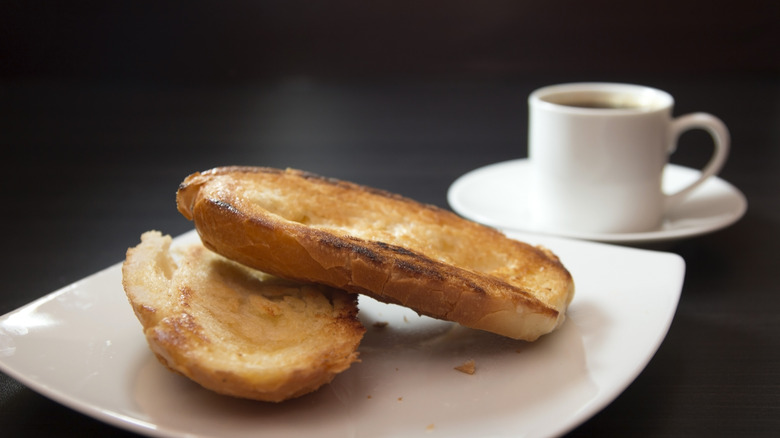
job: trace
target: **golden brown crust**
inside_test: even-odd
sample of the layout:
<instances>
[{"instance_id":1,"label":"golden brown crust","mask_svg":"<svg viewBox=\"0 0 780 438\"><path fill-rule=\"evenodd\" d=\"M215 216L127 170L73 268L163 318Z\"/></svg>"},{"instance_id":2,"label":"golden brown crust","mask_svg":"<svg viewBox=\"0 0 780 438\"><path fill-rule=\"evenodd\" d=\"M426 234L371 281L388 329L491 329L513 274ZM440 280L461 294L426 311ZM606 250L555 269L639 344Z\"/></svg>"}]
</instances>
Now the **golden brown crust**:
<instances>
[{"instance_id":1,"label":"golden brown crust","mask_svg":"<svg viewBox=\"0 0 780 438\"><path fill-rule=\"evenodd\" d=\"M277 402L309 393L329 382L359 358L356 350L365 330L357 318L356 296L321 285L302 284L276 278L235 263L208 250L199 244L184 249L177 264L169 249L172 239L157 232L146 232L139 245L129 250L123 266L123 286L136 315L142 324L150 348L165 366L218 393L250 399Z\"/></svg>"},{"instance_id":2,"label":"golden brown crust","mask_svg":"<svg viewBox=\"0 0 780 438\"><path fill-rule=\"evenodd\" d=\"M562 324L574 288L571 275L551 251L509 239L498 231L472 222L437 207L421 204L401 196L343 181L324 178L302 171L252 167L222 167L188 176L179 187L177 201L179 211L194 223L205 245L228 258L282 277L322 283L411 308L422 314L520 339L533 340Z\"/></svg>"}]
</instances>

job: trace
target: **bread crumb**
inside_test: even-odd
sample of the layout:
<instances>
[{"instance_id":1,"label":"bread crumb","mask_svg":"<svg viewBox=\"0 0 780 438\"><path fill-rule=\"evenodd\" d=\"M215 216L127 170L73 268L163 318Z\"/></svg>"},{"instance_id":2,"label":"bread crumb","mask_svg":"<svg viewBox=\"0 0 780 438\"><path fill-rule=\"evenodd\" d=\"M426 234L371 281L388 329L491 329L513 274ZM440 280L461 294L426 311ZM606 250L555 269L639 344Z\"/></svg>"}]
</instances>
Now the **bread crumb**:
<instances>
[{"instance_id":1,"label":"bread crumb","mask_svg":"<svg viewBox=\"0 0 780 438\"><path fill-rule=\"evenodd\" d=\"M388 326L389 324L388 322L384 321L378 321L373 324L373 327L377 329L382 329Z\"/></svg>"},{"instance_id":2,"label":"bread crumb","mask_svg":"<svg viewBox=\"0 0 780 438\"><path fill-rule=\"evenodd\" d=\"M403 397L398 397L397 401L399 402L403 401Z\"/></svg>"},{"instance_id":3,"label":"bread crumb","mask_svg":"<svg viewBox=\"0 0 780 438\"><path fill-rule=\"evenodd\" d=\"M435 426L433 423L431 424L430 424L426 427L426 431L428 432L432 432L434 430Z\"/></svg>"},{"instance_id":4,"label":"bread crumb","mask_svg":"<svg viewBox=\"0 0 780 438\"><path fill-rule=\"evenodd\" d=\"M373 397L371 395L367 395L367 399L371 399Z\"/></svg>"},{"instance_id":5,"label":"bread crumb","mask_svg":"<svg viewBox=\"0 0 780 438\"><path fill-rule=\"evenodd\" d=\"M473 359L465 362L461 365L453 368L456 370L467 374L473 375L476 371L475 361Z\"/></svg>"}]
</instances>

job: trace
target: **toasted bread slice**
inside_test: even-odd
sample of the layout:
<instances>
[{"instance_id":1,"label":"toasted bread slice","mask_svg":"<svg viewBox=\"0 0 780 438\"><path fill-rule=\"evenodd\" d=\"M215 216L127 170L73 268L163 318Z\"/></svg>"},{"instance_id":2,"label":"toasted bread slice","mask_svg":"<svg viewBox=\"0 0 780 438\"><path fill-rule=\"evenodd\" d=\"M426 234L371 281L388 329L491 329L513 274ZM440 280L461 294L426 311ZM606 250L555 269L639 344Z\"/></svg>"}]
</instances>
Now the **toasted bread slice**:
<instances>
[{"instance_id":1,"label":"toasted bread slice","mask_svg":"<svg viewBox=\"0 0 780 438\"><path fill-rule=\"evenodd\" d=\"M321 283L373 297L381 301L406 306L422 314L518 339L533 340L555 329L564 321L565 312L574 292L573 278L556 256L548 250L510 239L498 231L464 219L448 211L383 191L300 171L250 167L222 167L188 176L178 188L177 201L179 211L193 222L205 245L228 258L281 277Z\"/></svg>"},{"instance_id":2,"label":"toasted bread slice","mask_svg":"<svg viewBox=\"0 0 780 438\"><path fill-rule=\"evenodd\" d=\"M145 232L138 246L129 249L122 268L124 289L135 313L141 323L149 345L160 361L169 368L218 393L244 398L277 402L312 392L349 367L358 357L356 350L365 330L357 318L357 302L353 294L320 285L302 284L280 279L235 263L206 249L199 243L184 249L177 264L170 248L172 239L157 232Z\"/></svg>"}]
</instances>

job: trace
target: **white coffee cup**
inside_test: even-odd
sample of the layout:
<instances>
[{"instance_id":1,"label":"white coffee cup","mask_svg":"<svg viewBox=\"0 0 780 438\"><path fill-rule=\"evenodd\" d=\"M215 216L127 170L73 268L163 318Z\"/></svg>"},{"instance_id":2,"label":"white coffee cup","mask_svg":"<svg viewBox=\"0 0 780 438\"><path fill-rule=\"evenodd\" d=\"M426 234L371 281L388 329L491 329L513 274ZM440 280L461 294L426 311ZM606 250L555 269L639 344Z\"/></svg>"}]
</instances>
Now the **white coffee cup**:
<instances>
[{"instance_id":1,"label":"white coffee cup","mask_svg":"<svg viewBox=\"0 0 780 438\"><path fill-rule=\"evenodd\" d=\"M720 171L728 156L730 136L724 123L710 114L695 113L673 118L672 112L674 101L671 95L661 90L638 85L611 83L573 83L549 86L534 91L529 97L529 156L532 171L531 208L534 223L539 230L587 233L628 233L652 231L660 227L664 213L677 204L706 180ZM713 155L697 180L676 193L668 194L662 191L663 171L681 133L691 129L704 129L711 134L715 146Z\"/></svg>"}]
</instances>

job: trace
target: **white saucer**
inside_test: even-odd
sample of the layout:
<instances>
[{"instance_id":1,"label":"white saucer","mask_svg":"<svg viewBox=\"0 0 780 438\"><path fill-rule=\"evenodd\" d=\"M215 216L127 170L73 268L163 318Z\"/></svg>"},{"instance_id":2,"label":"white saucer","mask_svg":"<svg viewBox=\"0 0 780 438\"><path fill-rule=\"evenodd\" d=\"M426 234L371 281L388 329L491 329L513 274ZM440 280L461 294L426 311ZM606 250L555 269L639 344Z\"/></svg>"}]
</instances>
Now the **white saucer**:
<instances>
[{"instance_id":1,"label":"white saucer","mask_svg":"<svg viewBox=\"0 0 780 438\"><path fill-rule=\"evenodd\" d=\"M448 189L448 202L455 212L469 219L506 231L541 232L534 228L528 209L529 201L527 194L530 162L526 159L518 159L490 165L470 171L457 179ZM709 179L680 204L669 212L659 229L640 233L604 234L589 234L559 230L545 233L564 237L612 243L635 244L676 240L712 232L731 225L743 216L747 208L746 198L738 189L720 178L714 177ZM700 171L670 163L665 170L664 189L667 193L672 193L697 178Z\"/></svg>"}]
</instances>

